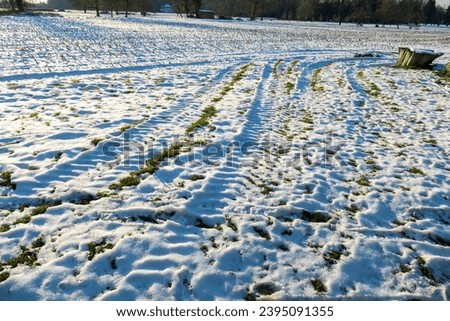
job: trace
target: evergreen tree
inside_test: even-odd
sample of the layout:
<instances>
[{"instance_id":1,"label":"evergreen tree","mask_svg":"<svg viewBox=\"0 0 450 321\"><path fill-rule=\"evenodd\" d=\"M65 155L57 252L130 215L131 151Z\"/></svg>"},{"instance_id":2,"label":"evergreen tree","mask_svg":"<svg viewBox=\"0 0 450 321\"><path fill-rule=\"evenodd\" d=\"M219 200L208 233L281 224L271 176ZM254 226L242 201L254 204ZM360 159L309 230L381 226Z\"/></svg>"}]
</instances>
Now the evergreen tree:
<instances>
[{"instance_id":1,"label":"evergreen tree","mask_svg":"<svg viewBox=\"0 0 450 321\"><path fill-rule=\"evenodd\" d=\"M423 11L424 13L425 19L425 23L429 24L436 23L436 12L437 10L436 5L436 1L434 0L428 0L424 7Z\"/></svg>"}]
</instances>

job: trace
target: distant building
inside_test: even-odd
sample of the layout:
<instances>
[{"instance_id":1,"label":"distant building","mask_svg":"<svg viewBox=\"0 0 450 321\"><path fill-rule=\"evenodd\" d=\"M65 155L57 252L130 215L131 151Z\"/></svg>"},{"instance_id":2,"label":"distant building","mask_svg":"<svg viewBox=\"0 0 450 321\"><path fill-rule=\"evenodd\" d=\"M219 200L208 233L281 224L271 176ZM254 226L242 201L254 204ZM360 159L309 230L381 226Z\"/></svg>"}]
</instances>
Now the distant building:
<instances>
[{"instance_id":1,"label":"distant building","mask_svg":"<svg viewBox=\"0 0 450 321\"><path fill-rule=\"evenodd\" d=\"M173 9L172 5L168 4L162 4L161 7L160 12L165 13L173 13Z\"/></svg>"},{"instance_id":2,"label":"distant building","mask_svg":"<svg viewBox=\"0 0 450 321\"><path fill-rule=\"evenodd\" d=\"M211 10L200 10L199 13L199 18L204 19L214 19L215 17L215 12Z\"/></svg>"}]
</instances>

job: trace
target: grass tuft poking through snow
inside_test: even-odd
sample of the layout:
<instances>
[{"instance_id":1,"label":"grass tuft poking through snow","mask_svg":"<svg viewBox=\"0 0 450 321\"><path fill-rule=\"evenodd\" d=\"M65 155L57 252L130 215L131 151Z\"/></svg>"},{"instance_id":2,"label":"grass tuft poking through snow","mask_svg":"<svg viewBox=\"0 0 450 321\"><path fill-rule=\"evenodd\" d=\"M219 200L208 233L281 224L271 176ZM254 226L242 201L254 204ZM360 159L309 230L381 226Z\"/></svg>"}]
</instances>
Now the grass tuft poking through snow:
<instances>
[{"instance_id":1,"label":"grass tuft poking through snow","mask_svg":"<svg viewBox=\"0 0 450 321\"><path fill-rule=\"evenodd\" d=\"M17 186L16 183L12 182L12 173L9 171L4 171L0 173L0 186L10 187L11 189L15 190Z\"/></svg>"},{"instance_id":2,"label":"grass tuft poking through snow","mask_svg":"<svg viewBox=\"0 0 450 321\"><path fill-rule=\"evenodd\" d=\"M311 284L312 284L315 291L319 293L323 293L327 292L327 289L323 282L320 279L316 278L315 279L311 279Z\"/></svg>"},{"instance_id":3,"label":"grass tuft poking through snow","mask_svg":"<svg viewBox=\"0 0 450 321\"><path fill-rule=\"evenodd\" d=\"M88 244L88 260L91 261L93 260L95 256L104 252L107 250L113 249L114 247L115 246L111 243L106 243L106 241L102 240L103 241L96 242L92 242Z\"/></svg>"},{"instance_id":4,"label":"grass tuft poking through snow","mask_svg":"<svg viewBox=\"0 0 450 321\"><path fill-rule=\"evenodd\" d=\"M217 111L215 107L211 105L204 109L200 118L186 129L186 133L189 134L193 133L196 129L209 125L209 119L213 117L217 114Z\"/></svg>"}]
</instances>

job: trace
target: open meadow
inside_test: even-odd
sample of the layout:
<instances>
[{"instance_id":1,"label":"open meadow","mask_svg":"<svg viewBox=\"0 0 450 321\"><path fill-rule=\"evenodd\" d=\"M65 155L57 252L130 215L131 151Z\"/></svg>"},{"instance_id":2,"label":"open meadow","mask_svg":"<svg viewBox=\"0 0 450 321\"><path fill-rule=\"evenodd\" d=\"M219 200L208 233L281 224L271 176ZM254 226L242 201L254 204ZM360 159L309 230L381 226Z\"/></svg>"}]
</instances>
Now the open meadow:
<instances>
[{"instance_id":1,"label":"open meadow","mask_svg":"<svg viewBox=\"0 0 450 321\"><path fill-rule=\"evenodd\" d=\"M409 70L394 68L399 46L433 49L445 54L435 62L441 65L450 62L450 27L413 28L388 26L272 21L229 21L185 19L169 14L109 18L66 11L57 16L0 16L0 300L290 300L294 299L359 300L450 300L450 79L432 70ZM356 53L371 53L370 57L355 58Z\"/></svg>"}]
</instances>

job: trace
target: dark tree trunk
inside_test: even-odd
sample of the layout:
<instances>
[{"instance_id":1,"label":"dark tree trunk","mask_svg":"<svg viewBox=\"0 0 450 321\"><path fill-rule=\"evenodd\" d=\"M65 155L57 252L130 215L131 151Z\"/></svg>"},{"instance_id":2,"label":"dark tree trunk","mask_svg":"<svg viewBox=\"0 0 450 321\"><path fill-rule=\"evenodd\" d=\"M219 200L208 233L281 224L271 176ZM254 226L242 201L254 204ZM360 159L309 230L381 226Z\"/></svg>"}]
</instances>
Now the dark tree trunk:
<instances>
[{"instance_id":1,"label":"dark tree trunk","mask_svg":"<svg viewBox=\"0 0 450 321\"><path fill-rule=\"evenodd\" d=\"M251 21L255 21L256 19L256 14L257 6L255 1L251 1L250 14L250 19Z\"/></svg>"},{"instance_id":2,"label":"dark tree trunk","mask_svg":"<svg viewBox=\"0 0 450 321\"><path fill-rule=\"evenodd\" d=\"M194 0L193 3L194 4L195 16L196 18L200 18L200 10L202 1L200 0Z\"/></svg>"},{"instance_id":3,"label":"dark tree trunk","mask_svg":"<svg viewBox=\"0 0 450 321\"><path fill-rule=\"evenodd\" d=\"M15 4L14 0L9 0L9 2L11 6L12 11L15 12L16 11Z\"/></svg>"},{"instance_id":4,"label":"dark tree trunk","mask_svg":"<svg viewBox=\"0 0 450 321\"><path fill-rule=\"evenodd\" d=\"M23 0L16 0L16 2L18 9L19 12L23 12L25 11L24 9L24 5Z\"/></svg>"}]
</instances>

